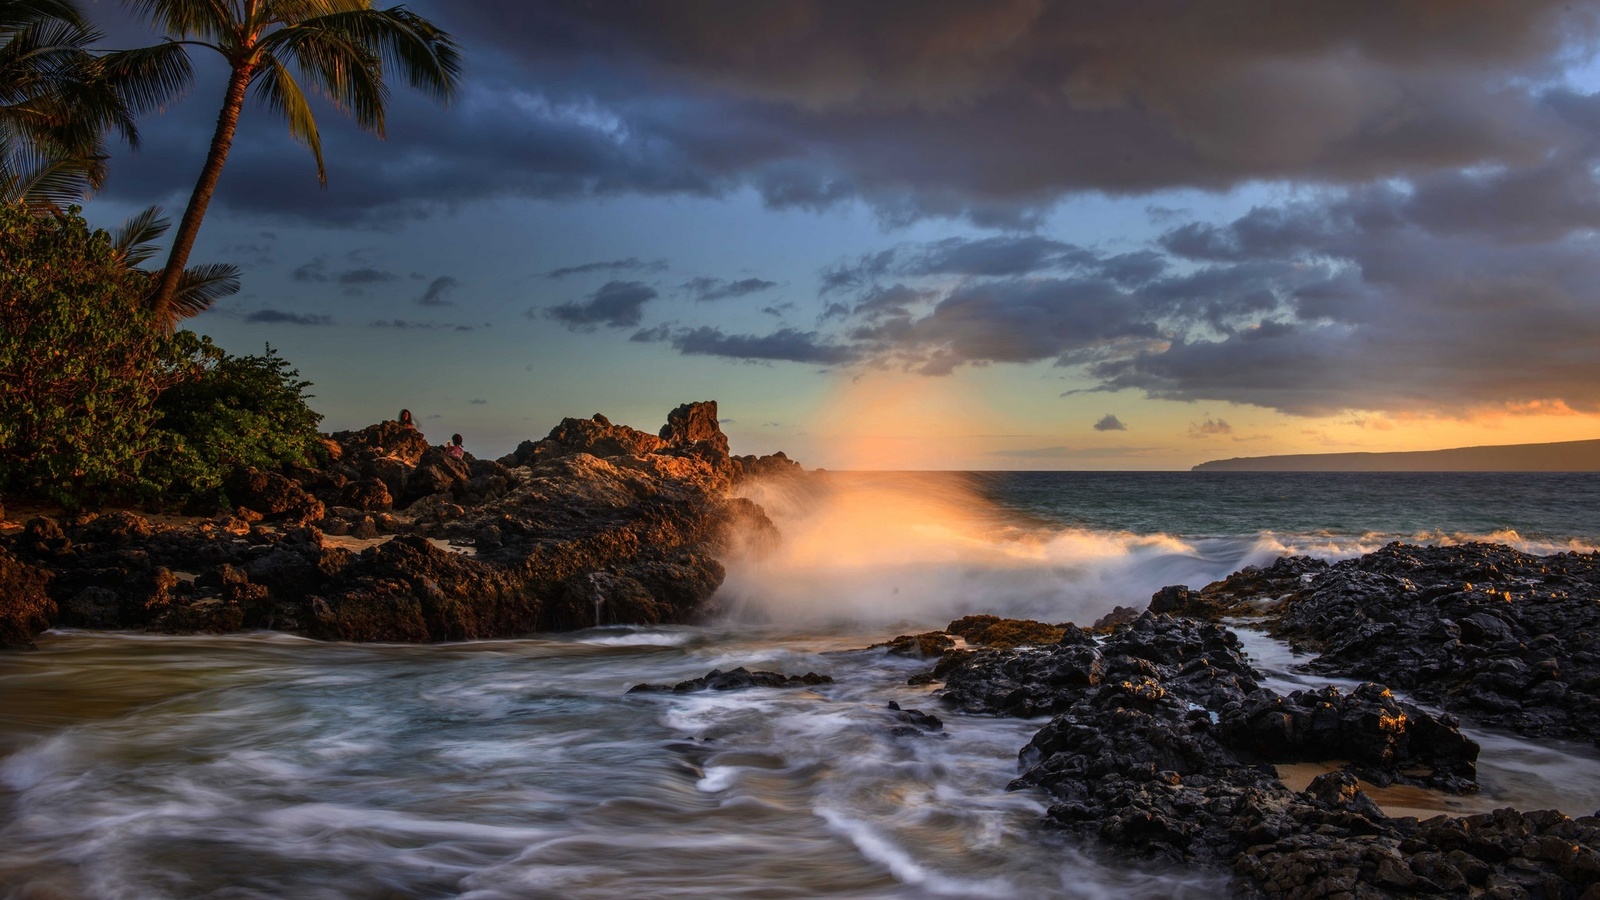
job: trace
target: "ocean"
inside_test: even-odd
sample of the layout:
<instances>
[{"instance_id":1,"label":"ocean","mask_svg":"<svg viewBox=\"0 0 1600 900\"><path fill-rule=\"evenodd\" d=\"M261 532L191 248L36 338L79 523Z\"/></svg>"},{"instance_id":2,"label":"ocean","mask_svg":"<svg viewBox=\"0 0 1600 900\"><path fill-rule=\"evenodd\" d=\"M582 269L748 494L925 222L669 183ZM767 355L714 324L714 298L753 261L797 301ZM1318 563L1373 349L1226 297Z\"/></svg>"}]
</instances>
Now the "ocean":
<instances>
[{"instance_id":1,"label":"ocean","mask_svg":"<svg viewBox=\"0 0 1600 900\"><path fill-rule=\"evenodd\" d=\"M1061 473L829 473L817 489L777 483L751 487L785 537L777 548L755 544L732 552L717 614L703 625L648 628L612 625L598 608L596 628L565 634L438 646L330 645L272 633L203 638L67 631L43 635L39 652L0 654L0 897L468 897L1213 897L1227 882L1216 873L1119 861L1039 826L1048 799L1029 791L1007 792L1019 750L1042 722L953 715L907 678L929 664L866 648L872 643L981 611L1087 624L1116 605L1142 607L1163 584L1199 585L1289 552L1343 558L1393 541L1497 540L1535 553L1593 550L1600 542L1600 475ZM1589 814L1600 806L1600 759L1593 748L1533 744L1511 735L1473 731L1484 745L1479 796L1384 796L1398 808L1461 812L1512 805ZM802 690L680 695L626 694L633 683L669 683L740 665L795 674L824 672L836 682ZM1246 646L1278 689L1335 682L1303 674L1286 646L1251 633ZM944 736L896 737L888 701L943 716Z\"/></svg>"}]
</instances>

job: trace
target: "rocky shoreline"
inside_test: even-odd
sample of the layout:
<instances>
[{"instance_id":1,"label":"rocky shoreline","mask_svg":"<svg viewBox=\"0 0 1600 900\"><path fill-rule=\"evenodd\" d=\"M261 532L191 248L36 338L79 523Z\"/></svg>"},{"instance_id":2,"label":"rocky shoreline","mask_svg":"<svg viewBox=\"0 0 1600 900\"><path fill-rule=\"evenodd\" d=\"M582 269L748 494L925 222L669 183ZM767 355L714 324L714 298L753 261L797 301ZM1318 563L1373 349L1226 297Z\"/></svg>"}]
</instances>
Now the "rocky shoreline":
<instances>
[{"instance_id":1,"label":"rocky shoreline","mask_svg":"<svg viewBox=\"0 0 1600 900\"><path fill-rule=\"evenodd\" d=\"M1051 800L1045 823L1116 855L1229 870L1238 895L1278 897L1538 897L1600 900L1600 817L1517 811L1423 819L1387 815L1362 786L1408 785L1452 794L1476 791L1478 747L1457 720L1540 739L1600 741L1600 553L1534 557L1491 543L1428 548L1397 544L1339 563L1292 556L1197 589L1164 587L1143 610L1120 607L1088 628L972 614L937 632L897 637L879 649L933 664L910 682L936 686L936 696L956 715L1049 717L1019 753L1013 789L1040 791ZM602 416L569 420L497 461L454 458L395 421L328 437L329 463L315 470L238 473L229 491L237 508L177 522L119 512L64 518L36 516L0 536L0 647L24 647L51 625L207 634L266 628L328 640L411 642L482 639L606 624L677 624L713 614L727 552L782 540L761 507L735 495L746 478L796 476L801 468L785 457L732 457L710 402L678 407L657 435L614 424ZM1242 649L1234 628L1258 628L1315 657L1308 670L1366 682L1357 688L1274 692ZM817 686L829 677L736 669L674 684L637 684L640 694ZM889 728L907 739L942 734L945 720L890 704ZM1277 767L1310 762L1330 768L1301 791L1286 785Z\"/></svg>"},{"instance_id":2,"label":"rocky shoreline","mask_svg":"<svg viewBox=\"0 0 1600 900\"><path fill-rule=\"evenodd\" d=\"M1155 593L1146 611L1120 610L1090 628L969 616L940 633L903 636L887 644L888 652L939 658L935 667L910 681L938 684L945 704L969 714L1052 717L1020 752L1016 789L1041 789L1052 799L1047 823L1125 855L1229 869L1239 895L1277 897L1600 897L1600 813L1575 819L1559 812L1504 809L1474 816L1390 817L1360 787L1410 784L1446 792L1475 792L1478 745L1461 733L1454 711L1478 725L1543 737L1595 739L1597 618L1600 614L1600 555L1533 557L1499 546L1414 547L1396 544L1339 564L1288 557L1265 569L1247 569L1195 592L1178 585ZM1317 656L1308 669L1368 681L1348 693L1332 687L1283 695L1262 686L1229 625L1261 628ZM1336 765L1300 792L1286 786L1275 766L1307 760ZM1396 696L1390 686L1449 711L1439 714Z\"/></svg>"},{"instance_id":3,"label":"rocky shoreline","mask_svg":"<svg viewBox=\"0 0 1600 900\"><path fill-rule=\"evenodd\" d=\"M564 420L541 441L529 441L499 461L452 457L412 428L390 421L327 438L328 464L316 469L237 472L228 488L236 508L174 522L122 512L63 517L36 516L0 539L0 647L29 647L33 635L51 626L140 629L169 633L219 633L265 628L329 640L411 642L483 639L604 624L681 623L703 616L725 573L718 559L732 539L747 545L777 536L760 507L732 495L732 488L745 477L800 471L780 454L764 458L730 456L713 401L677 407L657 435L613 424L603 416Z\"/></svg>"}]
</instances>

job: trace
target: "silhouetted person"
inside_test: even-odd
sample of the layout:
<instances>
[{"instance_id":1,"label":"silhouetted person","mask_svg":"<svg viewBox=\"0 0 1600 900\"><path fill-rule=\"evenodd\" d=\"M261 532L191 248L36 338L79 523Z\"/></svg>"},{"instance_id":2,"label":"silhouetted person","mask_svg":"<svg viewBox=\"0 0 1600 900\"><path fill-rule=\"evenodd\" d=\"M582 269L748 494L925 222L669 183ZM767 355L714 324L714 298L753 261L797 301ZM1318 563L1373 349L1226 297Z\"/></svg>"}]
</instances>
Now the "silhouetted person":
<instances>
[{"instance_id":1,"label":"silhouetted person","mask_svg":"<svg viewBox=\"0 0 1600 900\"><path fill-rule=\"evenodd\" d=\"M454 459L462 459L464 455L463 437L458 433L453 435L450 444L447 445L446 451L449 456Z\"/></svg>"},{"instance_id":2,"label":"silhouetted person","mask_svg":"<svg viewBox=\"0 0 1600 900\"><path fill-rule=\"evenodd\" d=\"M409 409L403 409L399 411L398 422L403 426L414 429L415 427L412 414Z\"/></svg>"}]
</instances>

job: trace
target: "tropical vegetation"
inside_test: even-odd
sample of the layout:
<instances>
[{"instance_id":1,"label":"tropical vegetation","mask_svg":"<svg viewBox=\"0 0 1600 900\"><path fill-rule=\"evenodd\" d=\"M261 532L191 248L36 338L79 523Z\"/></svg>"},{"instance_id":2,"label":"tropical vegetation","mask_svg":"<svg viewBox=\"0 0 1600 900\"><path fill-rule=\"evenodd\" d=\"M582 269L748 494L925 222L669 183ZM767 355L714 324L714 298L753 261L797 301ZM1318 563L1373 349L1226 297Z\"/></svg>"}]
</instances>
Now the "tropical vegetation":
<instances>
[{"instance_id":1,"label":"tropical vegetation","mask_svg":"<svg viewBox=\"0 0 1600 900\"><path fill-rule=\"evenodd\" d=\"M233 356L189 331L170 334L157 326L146 301L156 276L128 263L138 258L137 229L116 235L93 228L73 209L42 214L10 203L0 206L0 385L0 490L73 506L116 500L177 502L196 497L225 500L219 491L230 472L247 465L267 468L314 463L321 446L316 427L321 418L306 405L305 381L268 347L264 356Z\"/></svg>"},{"instance_id":2,"label":"tropical vegetation","mask_svg":"<svg viewBox=\"0 0 1600 900\"><path fill-rule=\"evenodd\" d=\"M287 122L291 135L306 145L315 157L320 182L327 181L320 136L304 83L369 132L383 137L388 96L385 72L392 69L413 86L447 103L456 93L460 68L459 52L450 35L402 6L375 10L369 0L242 0L228 4L211 0L126 0L128 5L169 36L171 48L204 47L221 55L229 69L225 94L204 165L182 217L151 304L159 320L169 320L185 266L232 145L246 96L250 91Z\"/></svg>"},{"instance_id":3,"label":"tropical vegetation","mask_svg":"<svg viewBox=\"0 0 1600 900\"><path fill-rule=\"evenodd\" d=\"M72 0L0 0L0 201L49 208L80 201L101 185L106 174L105 134L115 131L133 148L140 140L135 117L167 102L190 78L188 57L166 45L100 54L89 49L100 37Z\"/></svg>"}]
</instances>

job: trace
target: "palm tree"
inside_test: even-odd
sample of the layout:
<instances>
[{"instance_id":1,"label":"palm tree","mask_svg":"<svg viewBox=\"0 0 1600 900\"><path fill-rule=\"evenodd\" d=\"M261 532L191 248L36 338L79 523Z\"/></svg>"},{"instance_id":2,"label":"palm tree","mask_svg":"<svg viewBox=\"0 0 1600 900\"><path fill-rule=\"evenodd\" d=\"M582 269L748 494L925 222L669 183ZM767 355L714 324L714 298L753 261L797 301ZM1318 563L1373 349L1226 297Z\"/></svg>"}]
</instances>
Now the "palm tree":
<instances>
[{"instance_id":1,"label":"palm tree","mask_svg":"<svg viewBox=\"0 0 1600 900\"><path fill-rule=\"evenodd\" d=\"M286 120L291 135L306 145L316 158L319 182L327 183L319 134L306 94L290 69L291 63L302 79L365 130L383 138L388 91L384 81L385 68L395 70L413 86L447 103L456 92L461 64L453 37L404 7L374 9L368 0L126 0L124 2L169 36L168 47L206 47L222 55L229 67L227 86L206 160L181 221L151 304L160 319L171 320L170 310L198 231L230 149L247 93L254 84L256 97Z\"/></svg>"},{"instance_id":2,"label":"palm tree","mask_svg":"<svg viewBox=\"0 0 1600 900\"><path fill-rule=\"evenodd\" d=\"M99 38L72 0L0 0L0 202L20 202L35 208L54 208L83 199L102 184L105 172L104 134L115 129L131 146L137 147L136 115L161 105L188 81L188 58L165 46L98 55L88 49Z\"/></svg>"}]
</instances>

